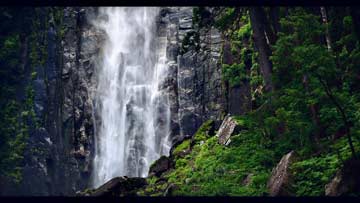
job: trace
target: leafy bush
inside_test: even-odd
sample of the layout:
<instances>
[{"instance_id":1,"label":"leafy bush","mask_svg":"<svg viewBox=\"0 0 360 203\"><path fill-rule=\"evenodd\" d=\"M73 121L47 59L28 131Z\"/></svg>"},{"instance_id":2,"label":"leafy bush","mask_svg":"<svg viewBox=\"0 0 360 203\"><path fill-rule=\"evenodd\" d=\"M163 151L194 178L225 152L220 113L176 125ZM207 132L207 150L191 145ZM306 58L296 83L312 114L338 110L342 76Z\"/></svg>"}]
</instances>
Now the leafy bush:
<instances>
[{"instance_id":1,"label":"leafy bush","mask_svg":"<svg viewBox=\"0 0 360 203\"><path fill-rule=\"evenodd\" d=\"M245 68L245 64L244 63L238 64L235 63L231 65L225 64L223 64L222 69L223 78L224 80L229 82L229 84L231 87L235 87L240 85L242 81L248 79Z\"/></svg>"},{"instance_id":2,"label":"leafy bush","mask_svg":"<svg viewBox=\"0 0 360 203\"><path fill-rule=\"evenodd\" d=\"M197 144L201 142L199 141L204 141L208 139L211 134L209 134L211 130L214 126L214 122L213 120L209 120L205 122L204 122L197 131L194 135L192 141L192 143L196 143Z\"/></svg>"},{"instance_id":3,"label":"leafy bush","mask_svg":"<svg viewBox=\"0 0 360 203\"><path fill-rule=\"evenodd\" d=\"M178 185L177 189L174 191L174 195L184 195L197 196L208 195L212 196L219 195L261 195L266 194L266 183L271 171L274 162L271 151L266 149L266 145L259 145L262 141L261 135L255 136L252 131L244 131L238 135L232 138L232 141L228 147L218 144L218 138L214 136L211 137L208 130L212 121L207 121L198 129L197 136L202 138L205 142L201 145L197 141L192 148L191 153L182 158L176 156L175 163L175 169L167 172L164 176L169 182ZM242 184L243 180L251 173L252 177L248 186ZM252 125L246 123L243 118L237 117L236 120L242 125L249 127ZM184 141L182 145L179 149L187 148L189 144L188 141Z\"/></svg>"},{"instance_id":4,"label":"leafy bush","mask_svg":"<svg viewBox=\"0 0 360 203\"><path fill-rule=\"evenodd\" d=\"M346 138L342 138L335 143L331 145L330 150L327 152L319 156L306 159L297 162L292 165L291 169L293 172L294 178L294 182L293 189L297 196L316 196L325 195L325 186L335 175L337 170L342 166L342 162L349 159L351 156L351 152L348 144L347 143ZM356 149L360 150L360 142L355 142Z\"/></svg>"},{"instance_id":5,"label":"leafy bush","mask_svg":"<svg viewBox=\"0 0 360 203\"><path fill-rule=\"evenodd\" d=\"M224 30L230 25L228 24L232 24L235 19L236 19L237 15L235 8L225 8L225 9L222 13L220 17L215 21L215 25L218 29L223 30Z\"/></svg>"}]
</instances>

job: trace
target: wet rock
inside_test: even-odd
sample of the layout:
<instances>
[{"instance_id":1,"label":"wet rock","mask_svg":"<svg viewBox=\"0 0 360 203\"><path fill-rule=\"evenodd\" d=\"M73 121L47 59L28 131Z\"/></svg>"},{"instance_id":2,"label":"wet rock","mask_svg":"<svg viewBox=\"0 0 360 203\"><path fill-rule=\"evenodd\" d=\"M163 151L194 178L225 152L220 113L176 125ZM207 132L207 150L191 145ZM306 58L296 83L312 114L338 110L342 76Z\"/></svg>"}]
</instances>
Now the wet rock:
<instances>
[{"instance_id":1,"label":"wet rock","mask_svg":"<svg viewBox=\"0 0 360 203\"><path fill-rule=\"evenodd\" d=\"M149 176L154 175L158 177L160 177L162 173L166 171L170 168L171 164L170 164L171 162L168 157L164 156L161 156L160 158L153 163L150 167L149 172Z\"/></svg>"},{"instance_id":2,"label":"wet rock","mask_svg":"<svg viewBox=\"0 0 360 203\"><path fill-rule=\"evenodd\" d=\"M90 153L89 152L84 150L85 149L79 149L79 150L72 152L73 156L77 158L83 159L87 157L86 156Z\"/></svg>"},{"instance_id":3,"label":"wet rock","mask_svg":"<svg viewBox=\"0 0 360 203\"><path fill-rule=\"evenodd\" d=\"M267 187L269 191L269 195L272 196L288 196L292 195L290 191L289 192L291 181L291 175L290 170L289 168L296 158L296 155L294 151L290 152L284 156L282 158L275 168L272 171L271 177L270 178L267 184Z\"/></svg>"},{"instance_id":4,"label":"wet rock","mask_svg":"<svg viewBox=\"0 0 360 203\"><path fill-rule=\"evenodd\" d=\"M223 121L216 135L219 139L218 138L218 143L223 145L227 145L231 142L230 137L237 132L238 132L238 127L236 130L237 125L236 121L229 115L227 115Z\"/></svg>"},{"instance_id":5,"label":"wet rock","mask_svg":"<svg viewBox=\"0 0 360 203\"><path fill-rule=\"evenodd\" d=\"M97 189L87 190L80 192L77 193L78 196L135 196L136 194L137 189L141 188L147 184L145 179L136 177L134 178L129 178L125 176L123 177L117 177L112 179L98 188Z\"/></svg>"},{"instance_id":6,"label":"wet rock","mask_svg":"<svg viewBox=\"0 0 360 203\"><path fill-rule=\"evenodd\" d=\"M180 19L180 21L179 28L182 29L191 29L192 27L192 18L182 18L184 19Z\"/></svg>"}]
</instances>

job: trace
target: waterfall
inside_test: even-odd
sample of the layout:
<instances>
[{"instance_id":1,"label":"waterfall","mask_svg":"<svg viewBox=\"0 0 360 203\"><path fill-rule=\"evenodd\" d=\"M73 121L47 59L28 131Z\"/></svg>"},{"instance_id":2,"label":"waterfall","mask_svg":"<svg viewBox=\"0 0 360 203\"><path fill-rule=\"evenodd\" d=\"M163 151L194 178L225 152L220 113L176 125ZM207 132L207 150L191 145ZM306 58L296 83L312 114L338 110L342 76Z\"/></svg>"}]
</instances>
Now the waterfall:
<instances>
[{"instance_id":1,"label":"waterfall","mask_svg":"<svg viewBox=\"0 0 360 203\"><path fill-rule=\"evenodd\" d=\"M95 141L95 154L93 166L93 186L97 187L114 177L120 176L139 177L146 177L151 163L163 155L168 155L170 147L169 139L170 129L170 112L168 95L161 87L167 74L166 57L166 40L157 36L156 18L159 13L159 8L127 8L121 7L113 8L99 8L98 18L92 23L96 28L107 34L100 55L101 60L98 69L98 84L96 96L96 110L100 120Z\"/></svg>"}]
</instances>

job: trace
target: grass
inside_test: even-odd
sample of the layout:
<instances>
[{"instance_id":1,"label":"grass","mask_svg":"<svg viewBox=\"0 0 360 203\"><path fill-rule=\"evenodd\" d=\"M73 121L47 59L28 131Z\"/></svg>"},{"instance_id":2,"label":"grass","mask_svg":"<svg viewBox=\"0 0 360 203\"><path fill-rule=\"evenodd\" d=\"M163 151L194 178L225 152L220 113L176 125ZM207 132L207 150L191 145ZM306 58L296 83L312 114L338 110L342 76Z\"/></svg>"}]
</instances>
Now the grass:
<instances>
[{"instance_id":1,"label":"grass","mask_svg":"<svg viewBox=\"0 0 360 203\"><path fill-rule=\"evenodd\" d=\"M183 150L189 150L188 155L178 156L174 156L175 167L163 174L161 178L151 177L148 181L149 185L137 194L144 195L163 195L165 190L170 184L176 186L171 195L181 196L263 196L268 194L267 187L267 182L269 179L273 168L278 163L281 158L276 153L278 145L273 143L263 136L261 129L257 128L252 118L245 116L238 116L234 118L243 130L238 134L231 137L232 141L229 146L218 145L218 139L211 130L212 121L205 122L199 129L192 139L185 140L182 144L178 145L174 151L175 154ZM313 196L324 195L325 186L332 178L342 165L342 161L349 159L351 154L346 138L342 138L333 143L329 143L327 150L316 156L299 157L298 161L294 163L291 167L294 183L290 188L295 195L302 196ZM360 143L356 143L357 150L360 150ZM205 142L200 144L200 140Z\"/></svg>"}]
</instances>

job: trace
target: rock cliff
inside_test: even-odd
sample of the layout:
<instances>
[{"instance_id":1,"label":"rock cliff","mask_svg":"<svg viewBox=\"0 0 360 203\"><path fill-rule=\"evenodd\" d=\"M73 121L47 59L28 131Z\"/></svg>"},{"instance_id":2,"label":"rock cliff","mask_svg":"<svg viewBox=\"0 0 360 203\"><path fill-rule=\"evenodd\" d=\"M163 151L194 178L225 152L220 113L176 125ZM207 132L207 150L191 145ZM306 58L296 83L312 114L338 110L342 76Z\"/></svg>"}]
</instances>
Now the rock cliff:
<instances>
[{"instance_id":1,"label":"rock cliff","mask_svg":"<svg viewBox=\"0 0 360 203\"><path fill-rule=\"evenodd\" d=\"M27 139L24 160L22 166L22 180L18 183L14 183L9 179L3 176L0 190L2 195L74 195L76 191L88 188L90 183L94 148L95 125L100 121L95 113L96 103L94 96L96 89L96 67L99 60L99 53L104 34L94 28L91 23L92 19L97 15L97 8L86 8L73 7L69 8L43 8L33 9L39 16L33 18L33 22L40 21L38 27L31 27L33 33L46 33L45 37L36 39L42 43L47 54L43 58L44 64L36 65L30 63L31 48L24 49L24 59L23 64L28 70L26 77L28 82L34 90L34 102L33 106L36 118L41 121L37 126L33 126ZM171 118L171 131L173 143L193 135L202 123L210 119L215 120L218 127L227 110L226 87L222 84L221 73L221 51L224 40L220 31L210 23L201 27L193 20L193 8L187 7L167 7L161 9L158 19L158 37L166 42L167 60L169 74L163 87L170 94ZM203 20L212 21L214 9L207 9L208 16ZM33 46L28 38L22 45L26 46ZM31 74L31 70L35 72L35 76Z\"/></svg>"}]
</instances>

